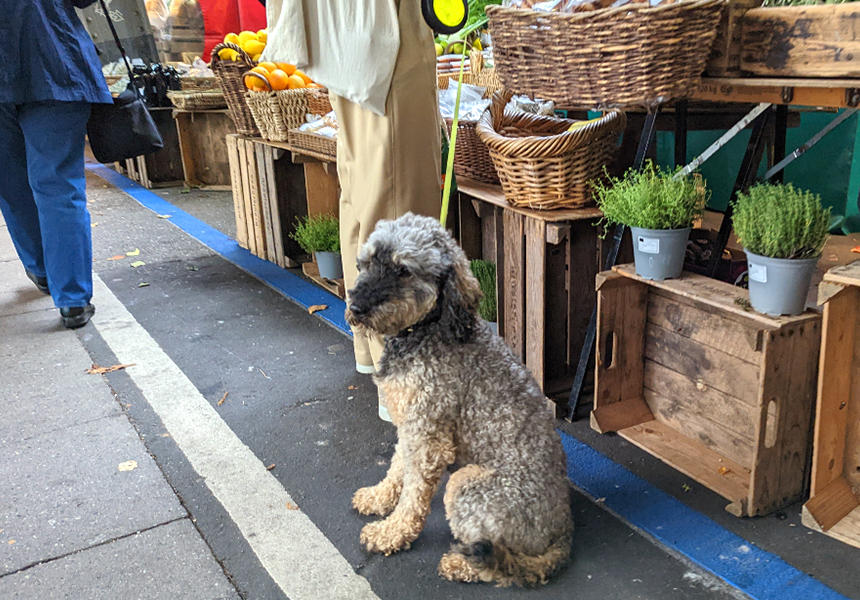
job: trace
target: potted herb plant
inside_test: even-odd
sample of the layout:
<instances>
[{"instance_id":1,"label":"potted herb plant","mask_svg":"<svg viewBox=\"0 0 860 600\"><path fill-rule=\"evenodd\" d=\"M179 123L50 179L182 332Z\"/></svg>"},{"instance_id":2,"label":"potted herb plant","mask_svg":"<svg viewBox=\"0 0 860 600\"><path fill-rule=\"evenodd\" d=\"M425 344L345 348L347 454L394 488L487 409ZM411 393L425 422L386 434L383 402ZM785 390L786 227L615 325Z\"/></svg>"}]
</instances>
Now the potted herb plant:
<instances>
[{"instance_id":1,"label":"potted herb plant","mask_svg":"<svg viewBox=\"0 0 860 600\"><path fill-rule=\"evenodd\" d=\"M593 182L598 207L604 212L604 223L627 225L632 231L636 274L647 279L660 280L679 277L683 269L686 247L693 222L701 216L707 199L707 191L700 177L676 177L676 171L662 169L648 161L641 170L629 169L622 178L610 178L605 182Z\"/></svg>"},{"instance_id":2,"label":"potted herb plant","mask_svg":"<svg viewBox=\"0 0 860 600\"><path fill-rule=\"evenodd\" d=\"M831 209L823 209L819 195L795 188L790 184L757 184L744 193L739 193L734 204L733 222L735 232L747 255L750 302L755 311L773 315L793 315L803 312L812 276L827 238Z\"/></svg>"},{"instance_id":3,"label":"potted herb plant","mask_svg":"<svg viewBox=\"0 0 860 600\"><path fill-rule=\"evenodd\" d=\"M343 274L340 250L339 223L337 217L330 215L316 215L299 219L291 236L302 248L306 252L313 254L317 263L321 277L332 280L342 278Z\"/></svg>"}]
</instances>

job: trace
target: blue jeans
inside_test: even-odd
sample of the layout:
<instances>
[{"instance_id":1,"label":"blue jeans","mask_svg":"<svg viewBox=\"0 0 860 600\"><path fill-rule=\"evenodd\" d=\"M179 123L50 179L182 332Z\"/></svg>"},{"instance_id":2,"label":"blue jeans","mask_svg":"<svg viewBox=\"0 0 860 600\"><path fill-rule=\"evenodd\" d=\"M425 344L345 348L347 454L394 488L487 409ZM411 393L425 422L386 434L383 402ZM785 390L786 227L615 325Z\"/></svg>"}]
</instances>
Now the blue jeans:
<instances>
[{"instance_id":1,"label":"blue jeans","mask_svg":"<svg viewBox=\"0 0 860 600\"><path fill-rule=\"evenodd\" d=\"M39 277L46 277L55 305L59 308L86 306L92 296L92 246L90 216L86 206L86 186L84 164L84 150L86 127L90 112L90 104L83 102L39 102L19 105L0 102L0 208L19 257L25 268Z\"/></svg>"}]
</instances>

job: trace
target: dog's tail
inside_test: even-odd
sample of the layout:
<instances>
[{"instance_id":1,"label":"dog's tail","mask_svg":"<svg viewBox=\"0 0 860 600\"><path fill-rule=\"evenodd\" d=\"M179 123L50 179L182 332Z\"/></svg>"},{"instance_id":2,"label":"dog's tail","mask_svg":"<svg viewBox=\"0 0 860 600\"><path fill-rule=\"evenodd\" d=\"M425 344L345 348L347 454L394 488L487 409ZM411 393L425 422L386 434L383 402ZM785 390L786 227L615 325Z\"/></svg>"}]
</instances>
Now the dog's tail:
<instances>
[{"instance_id":1,"label":"dog's tail","mask_svg":"<svg viewBox=\"0 0 860 600\"><path fill-rule=\"evenodd\" d=\"M458 549L467 559L477 571L480 581L495 582L500 586L507 586L514 584L520 586L534 586L546 583L551 575L559 569L569 558L571 545L572 533L569 531L557 538L541 555L531 555L511 550L505 546L487 541L461 545Z\"/></svg>"}]
</instances>

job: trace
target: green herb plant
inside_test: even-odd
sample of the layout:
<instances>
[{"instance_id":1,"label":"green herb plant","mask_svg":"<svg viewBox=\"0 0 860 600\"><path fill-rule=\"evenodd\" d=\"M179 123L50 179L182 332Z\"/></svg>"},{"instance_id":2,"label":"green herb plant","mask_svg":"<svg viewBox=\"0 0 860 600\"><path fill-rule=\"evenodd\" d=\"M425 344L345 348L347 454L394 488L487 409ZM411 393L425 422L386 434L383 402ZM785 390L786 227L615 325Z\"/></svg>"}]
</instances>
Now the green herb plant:
<instances>
[{"instance_id":1,"label":"green herb plant","mask_svg":"<svg viewBox=\"0 0 860 600\"><path fill-rule=\"evenodd\" d=\"M774 258L795 259L813 258L820 255L827 238L830 220L830 208L823 209L819 195L799 189L790 184L772 184L762 183L752 187L745 193L739 193L733 205L733 225L739 241L745 249L757 255Z\"/></svg>"},{"instance_id":2,"label":"green herb plant","mask_svg":"<svg viewBox=\"0 0 860 600\"><path fill-rule=\"evenodd\" d=\"M698 175L674 178L675 171L661 168L648 160L641 170L628 169L622 178L607 177L605 181L592 182L597 204L604 214L602 224L617 224L648 229L680 229L688 227L702 215L708 195L704 182Z\"/></svg>"},{"instance_id":3,"label":"green herb plant","mask_svg":"<svg viewBox=\"0 0 860 600\"><path fill-rule=\"evenodd\" d=\"M324 252L340 253L339 223L337 217L330 215L316 215L297 220L294 232L289 235L298 243L304 251L309 253Z\"/></svg>"},{"instance_id":4,"label":"green herb plant","mask_svg":"<svg viewBox=\"0 0 860 600\"><path fill-rule=\"evenodd\" d=\"M491 322L495 322L497 318L496 277L496 264L485 260L475 259L470 262L470 268L477 279L482 293L482 298L478 307L478 313L485 320Z\"/></svg>"}]
</instances>

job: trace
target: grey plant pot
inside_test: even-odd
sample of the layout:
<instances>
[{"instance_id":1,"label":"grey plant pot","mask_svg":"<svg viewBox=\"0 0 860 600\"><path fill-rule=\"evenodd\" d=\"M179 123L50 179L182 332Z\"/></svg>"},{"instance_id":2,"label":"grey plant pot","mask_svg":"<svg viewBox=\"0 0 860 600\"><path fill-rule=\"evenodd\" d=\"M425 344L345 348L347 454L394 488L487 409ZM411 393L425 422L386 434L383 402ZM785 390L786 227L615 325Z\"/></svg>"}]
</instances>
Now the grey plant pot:
<instances>
[{"instance_id":1,"label":"grey plant pot","mask_svg":"<svg viewBox=\"0 0 860 600\"><path fill-rule=\"evenodd\" d=\"M661 280L679 277L683 270L686 248L691 228L658 230L635 227L630 227L633 238L634 259L636 273L643 278L653 280Z\"/></svg>"},{"instance_id":2,"label":"grey plant pot","mask_svg":"<svg viewBox=\"0 0 860 600\"><path fill-rule=\"evenodd\" d=\"M797 315L804 311L812 276L816 268L819 257L807 259L786 259L765 257L746 251L747 257L749 281L749 297L751 305L756 311L771 315Z\"/></svg>"},{"instance_id":3,"label":"grey plant pot","mask_svg":"<svg viewBox=\"0 0 860 600\"><path fill-rule=\"evenodd\" d=\"M320 276L326 279L335 280L343 277L341 254L332 252L316 252L315 256L319 271Z\"/></svg>"}]
</instances>

